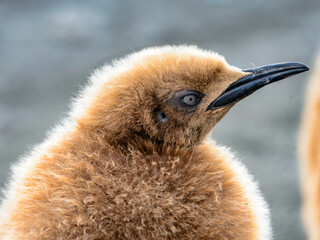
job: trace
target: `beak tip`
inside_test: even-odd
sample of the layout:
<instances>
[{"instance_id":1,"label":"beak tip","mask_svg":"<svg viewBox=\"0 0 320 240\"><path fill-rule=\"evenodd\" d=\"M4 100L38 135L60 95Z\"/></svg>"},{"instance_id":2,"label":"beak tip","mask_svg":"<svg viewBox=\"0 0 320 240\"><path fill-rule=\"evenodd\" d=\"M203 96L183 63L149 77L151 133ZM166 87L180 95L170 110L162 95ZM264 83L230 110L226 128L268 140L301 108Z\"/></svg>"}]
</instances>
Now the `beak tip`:
<instances>
[{"instance_id":1,"label":"beak tip","mask_svg":"<svg viewBox=\"0 0 320 240\"><path fill-rule=\"evenodd\" d=\"M301 64L302 66L303 71L309 71L310 69L307 65L303 64Z\"/></svg>"},{"instance_id":2,"label":"beak tip","mask_svg":"<svg viewBox=\"0 0 320 240\"><path fill-rule=\"evenodd\" d=\"M304 72L310 70L310 69L307 65L302 63L297 62L295 63L291 63L291 67L292 67L298 70L300 72L298 73Z\"/></svg>"}]
</instances>

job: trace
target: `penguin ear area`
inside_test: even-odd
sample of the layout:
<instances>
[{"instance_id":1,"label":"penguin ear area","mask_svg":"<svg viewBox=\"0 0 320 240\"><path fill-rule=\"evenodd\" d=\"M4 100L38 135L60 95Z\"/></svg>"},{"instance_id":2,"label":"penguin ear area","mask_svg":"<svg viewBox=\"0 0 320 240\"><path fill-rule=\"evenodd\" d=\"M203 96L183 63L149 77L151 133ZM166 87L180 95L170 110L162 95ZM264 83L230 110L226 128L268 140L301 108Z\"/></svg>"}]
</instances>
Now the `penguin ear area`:
<instances>
[{"instance_id":1,"label":"penguin ear area","mask_svg":"<svg viewBox=\"0 0 320 240\"><path fill-rule=\"evenodd\" d=\"M163 111L159 110L155 112L157 113L156 114L158 119L161 123L163 123L167 122L169 118L168 117Z\"/></svg>"}]
</instances>

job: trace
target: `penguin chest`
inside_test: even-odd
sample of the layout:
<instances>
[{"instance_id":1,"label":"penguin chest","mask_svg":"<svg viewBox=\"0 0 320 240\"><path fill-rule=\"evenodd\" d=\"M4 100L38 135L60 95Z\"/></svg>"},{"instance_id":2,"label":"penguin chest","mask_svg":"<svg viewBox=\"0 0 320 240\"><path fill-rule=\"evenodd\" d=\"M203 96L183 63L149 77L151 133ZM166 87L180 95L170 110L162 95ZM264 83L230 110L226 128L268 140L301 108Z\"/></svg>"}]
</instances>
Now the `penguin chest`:
<instances>
[{"instance_id":1,"label":"penguin chest","mask_svg":"<svg viewBox=\"0 0 320 240\"><path fill-rule=\"evenodd\" d=\"M241 186L230 169L224 169L222 162L205 161L194 156L190 159L183 159L179 156L173 157L169 161L158 156L151 156L147 158L133 159L122 168L109 175L104 201L106 217L111 225L115 225L120 233L127 238L174 238L193 239L197 238L216 239L255 239L256 227L253 214L250 208L250 204Z\"/></svg>"}]
</instances>

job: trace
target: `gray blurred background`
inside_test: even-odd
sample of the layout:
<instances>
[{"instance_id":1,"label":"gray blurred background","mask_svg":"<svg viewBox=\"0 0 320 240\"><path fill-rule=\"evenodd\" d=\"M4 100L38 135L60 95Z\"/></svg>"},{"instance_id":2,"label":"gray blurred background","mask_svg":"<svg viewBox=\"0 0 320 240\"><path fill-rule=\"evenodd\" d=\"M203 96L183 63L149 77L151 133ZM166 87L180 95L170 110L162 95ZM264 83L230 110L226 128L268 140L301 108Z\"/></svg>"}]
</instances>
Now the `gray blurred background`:
<instances>
[{"instance_id":1,"label":"gray blurred background","mask_svg":"<svg viewBox=\"0 0 320 240\"><path fill-rule=\"evenodd\" d=\"M0 187L3 187L8 178L10 165L20 156L45 138L46 132L63 118L68 110L68 104L91 72L103 63L149 46L169 44L195 44L203 48L216 51L224 55L230 64L245 68L285 61L297 61L305 63L312 67L320 42L320 0L313 0L254 0L193 0L176 1L164 0L160 1L140 0L87 1L81 0L74 1L60 0L49 1L23 0L0 0ZM271 207L275 239L305 239L300 213L299 170L296 152L297 135L306 85L310 75L308 72L264 88L236 105L225 118L213 131L212 137L220 143L231 147L248 167L250 171L260 183L262 191Z\"/></svg>"}]
</instances>

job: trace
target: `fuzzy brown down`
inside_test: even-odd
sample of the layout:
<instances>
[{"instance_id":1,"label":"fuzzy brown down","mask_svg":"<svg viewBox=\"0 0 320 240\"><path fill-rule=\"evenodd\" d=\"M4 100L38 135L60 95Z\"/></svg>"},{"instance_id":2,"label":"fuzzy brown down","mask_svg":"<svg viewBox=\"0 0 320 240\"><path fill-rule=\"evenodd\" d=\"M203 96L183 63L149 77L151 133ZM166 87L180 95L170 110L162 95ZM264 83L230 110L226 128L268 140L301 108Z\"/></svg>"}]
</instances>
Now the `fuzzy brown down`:
<instances>
[{"instance_id":1,"label":"fuzzy brown down","mask_svg":"<svg viewBox=\"0 0 320 240\"><path fill-rule=\"evenodd\" d=\"M6 220L0 226L0 236L10 236L10 239L50 239L54 240L71 239L188 239L244 240L258 239L258 231L257 220L246 192L227 160L227 156L217 146L205 144L205 139L214 125L226 114L230 107L215 111L205 111L207 106L230 84L245 74L239 70L231 67L218 55L204 53L194 55L187 53L164 53L145 57L133 63L119 74L110 73L109 80L102 84L94 93L93 97L84 104L82 113L73 117L76 127L66 130L63 139L51 145L41 154L32 168L27 172L22 184L15 194L17 200ZM205 96L198 108L191 113L178 107L167 104L176 92L185 88L202 92ZM170 119L164 123L158 122L155 113L159 110L164 111Z\"/></svg>"},{"instance_id":2,"label":"fuzzy brown down","mask_svg":"<svg viewBox=\"0 0 320 240\"><path fill-rule=\"evenodd\" d=\"M320 57L318 57L314 73L308 87L305 108L303 116L303 123L301 127L301 133L299 145L302 174L303 209L305 224L307 230L308 236L310 240L320 240Z\"/></svg>"},{"instance_id":3,"label":"fuzzy brown down","mask_svg":"<svg viewBox=\"0 0 320 240\"><path fill-rule=\"evenodd\" d=\"M12 216L8 228L14 227L18 234L16 239L255 239L254 220L243 191L233 173L226 164L223 154L216 148L204 144L196 147L193 152L189 152L173 149L155 151L152 145L146 150L149 154L143 154L138 151L130 150L127 154L123 154L99 140L77 132L67 140L61 143L63 147L53 147L49 156L43 156L43 162L29 174L24 187L24 198L19 201L16 212ZM68 154L64 152L68 147Z\"/></svg>"}]
</instances>

